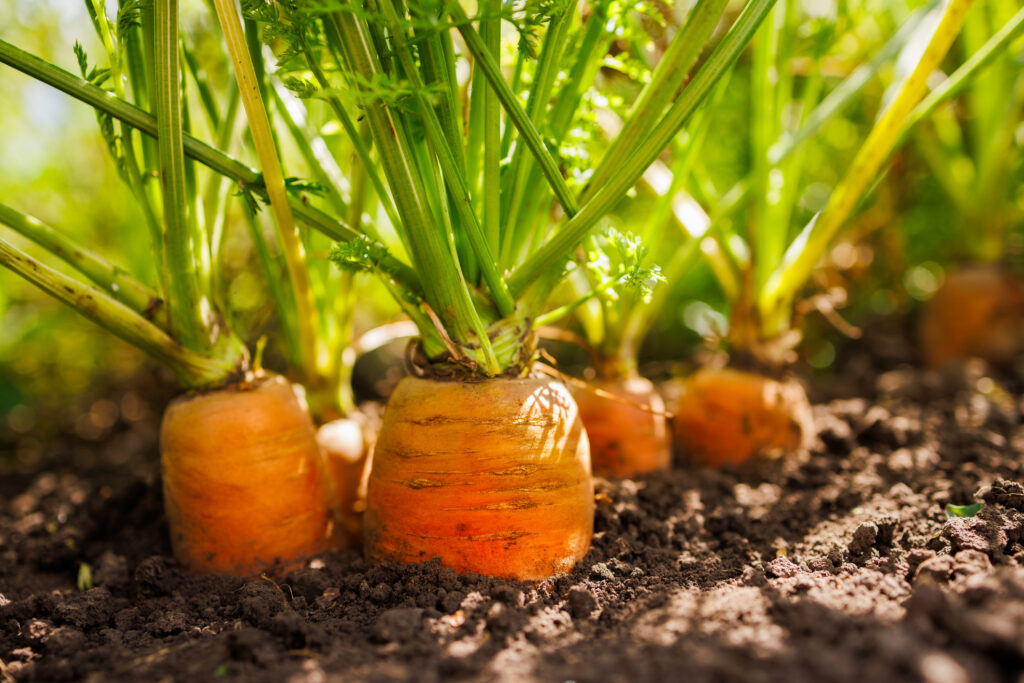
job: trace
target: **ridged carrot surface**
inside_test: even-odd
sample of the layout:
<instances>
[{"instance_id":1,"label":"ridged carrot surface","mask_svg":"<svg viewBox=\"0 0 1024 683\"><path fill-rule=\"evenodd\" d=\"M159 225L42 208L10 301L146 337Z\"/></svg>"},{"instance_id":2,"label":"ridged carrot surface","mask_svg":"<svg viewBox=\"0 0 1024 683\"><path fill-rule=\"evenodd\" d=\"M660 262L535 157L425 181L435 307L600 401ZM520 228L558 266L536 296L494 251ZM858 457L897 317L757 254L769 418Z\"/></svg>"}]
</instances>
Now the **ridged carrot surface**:
<instances>
[{"instance_id":1,"label":"ridged carrot surface","mask_svg":"<svg viewBox=\"0 0 1024 683\"><path fill-rule=\"evenodd\" d=\"M589 383L590 387L624 399L620 401L585 388L576 389L574 393L590 442L593 470L596 475L625 478L669 468L671 463L671 439L664 413L664 402L652 383L642 376L621 380L596 380ZM649 411L638 406L648 406Z\"/></svg>"},{"instance_id":2,"label":"ridged carrot surface","mask_svg":"<svg viewBox=\"0 0 1024 683\"><path fill-rule=\"evenodd\" d=\"M408 377L399 384L389 401L374 453L374 464L369 478L366 521L366 548L369 559L408 563L440 558L442 564L459 572L528 580L568 573L585 554L591 541L594 501L587 439L574 399L562 383L548 379L497 379L474 382L447 382Z\"/></svg>"},{"instance_id":3,"label":"ridged carrot surface","mask_svg":"<svg viewBox=\"0 0 1024 683\"><path fill-rule=\"evenodd\" d=\"M711 466L743 462L756 456L777 457L801 448L813 429L811 410L804 388L794 381L778 381L758 374L726 368L699 370L686 380L675 413L675 434L677 442L688 457Z\"/></svg>"},{"instance_id":4,"label":"ridged carrot surface","mask_svg":"<svg viewBox=\"0 0 1024 683\"><path fill-rule=\"evenodd\" d=\"M246 387L230 387L174 401L165 413L161 429L161 452L165 502L174 553L183 564L196 573L255 575L280 562L285 569L328 547L331 533L326 488L320 467L320 456L312 421L285 378L273 374Z\"/></svg>"}]
</instances>

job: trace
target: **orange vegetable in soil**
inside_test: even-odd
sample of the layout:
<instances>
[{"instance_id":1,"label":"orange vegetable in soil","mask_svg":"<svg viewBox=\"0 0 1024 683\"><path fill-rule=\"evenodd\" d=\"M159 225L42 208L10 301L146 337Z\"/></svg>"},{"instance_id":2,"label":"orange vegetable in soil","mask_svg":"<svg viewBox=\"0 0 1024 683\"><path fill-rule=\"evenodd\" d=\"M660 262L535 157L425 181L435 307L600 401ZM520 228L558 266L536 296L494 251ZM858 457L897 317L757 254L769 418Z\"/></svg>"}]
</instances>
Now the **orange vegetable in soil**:
<instances>
[{"instance_id":1,"label":"orange vegetable in soil","mask_svg":"<svg viewBox=\"0 0 1024 683\"><path fill-rule=\"evenodd\" d=\"M332 532L316 434L307 411L296 397L290 384L280 375L266 375L253 381L175 400L166 411L161 428L161 452L165 504L175 556L193 572L209 574L255 575L279 563L284 571L297 565L302 559L328 548Z\"/></svg>"},{"instance_id":2,"label":"orange vegetable in soil","mask_svg":"<svg viewBox=\"0 0 1024 683\"><path fill-rule=\"evenodd\" d=\"M969 266L949 273L935 295L925 306L919 324L919 332L923 363L929 367L938 368L950 362L971 357L980 357L995 363L1007 363L1021 347L1021 340L1024 333L1024 289L1016 277L994 266Z\"/></svg>"},{"instance_id":3,"label":"orange vegetable in soil","mask_svg":"<svg viewBox=\"0 0 1024 683\"><path fill-rule=\"evenodd\" d=\"M743 462L755 456L777 457L800 448L813 432L811 409L804 388L794 380L778 381L758 374L726 368L716 369L709 368L696 371L684 384L675 415L675 434L677 442L689 457L710 466Z\"/></svg>"},{"instance_id":4,"label":"orange vegetable in soil","mask_svg":"<svg viewBox=\"0 0 1024 683\"><path fill-rule=\"evenodd\" d=\"M590 387L625 399L620 401L584 388L573 391L589 439L594 473L598 475L625 478L669 468L671 461L671 441L666 419L664 402L652 383L644 377L636 376L630 378L597 380L589 383ZM651 410L645 410L639 406L647 406Z\"/></svg>"},{"instance_id":5,"label":"orange vegetable in soil","mask_svg":"<svg viewBox=\"0 0 1024 683\"><path fill-rule=\"evenodd\" d=\"M358 548L363 545L363 510L365 506L366 481L371 460L371 439L367 438L367 433L364 421L354 417L333 420L321 426L317 432L317 438L323 453L332 486L332 493L342 546Z\"/></svg>"},{"instance_id":6,"label":"orange vegetable in soil","mask_svg":"<svg viewBox=\"0 0 1024 683\"><path fill-rule=\"evenodd\" d=\"M407 563L440 558L442 565L461 573L474 572L488 576L533 580L566 573L586 554L592 534L594 500L587 438L574 399L562 383L546 378L494 379L471 382L439 381L410 377L399 383L389 401L376 445L369 479L366 518L366 554L371 560Z\"/></svg>"}]
</instances>

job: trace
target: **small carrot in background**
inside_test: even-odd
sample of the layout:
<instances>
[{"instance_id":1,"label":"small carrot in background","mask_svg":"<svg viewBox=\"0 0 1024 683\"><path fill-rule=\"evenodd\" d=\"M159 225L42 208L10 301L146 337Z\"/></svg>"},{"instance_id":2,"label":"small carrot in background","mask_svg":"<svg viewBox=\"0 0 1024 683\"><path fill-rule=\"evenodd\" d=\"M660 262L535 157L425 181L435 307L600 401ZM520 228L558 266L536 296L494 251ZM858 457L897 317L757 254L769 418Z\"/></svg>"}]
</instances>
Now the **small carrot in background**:
<instances>
[{"instance_id":1,"label":"small carrot in background","mask_svg":"<svg viewBox=\"0 0 1024 683\"><path fill-rule=\"evenodd\" d=\"M971 0L954 0L933 11L936 22L925 22L925 11L916 13L872 62L854 72L818 103L823 84L820 74L812 74L804 87L795 129L785 129L794 124L786 99L795 99L794 77L785 69L791 45L766 26L755 45L751 75L752 102L755 108L751 133L753 167L749 177L719 197L708 236L701 241L701 249L733 308L727 337L733 368L700 370L684 381L678 405L674 406L677 441L688 456L710 465L742 462L755 456L785 454L806 445L812 428L806 391L786 374L795 359L800 332L794 320L795 302L828 247L892 153L924 92L927 78L940 63L957 35ZM788 229L797 207L804 154L794 154L826 122L837 115L870 78L894 53L924 48L911 73L893 85L885 107L825 205L796 236ZM752 193L751 216L746 230L736 230L729 216ZM778 7L778 21L784 17L784 8Z\"/></svg>"}]
</instances>

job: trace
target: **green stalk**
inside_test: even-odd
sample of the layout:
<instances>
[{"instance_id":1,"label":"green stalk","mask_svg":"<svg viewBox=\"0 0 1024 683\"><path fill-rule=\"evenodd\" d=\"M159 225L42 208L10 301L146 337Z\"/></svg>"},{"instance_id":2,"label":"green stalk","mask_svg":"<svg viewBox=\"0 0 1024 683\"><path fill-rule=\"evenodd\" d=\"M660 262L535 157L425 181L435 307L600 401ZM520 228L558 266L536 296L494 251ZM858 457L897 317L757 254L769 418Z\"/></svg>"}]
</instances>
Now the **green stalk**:
<instances>
[{"instance_id":1,"label":"green stalk","mask_svg":"<svg viewBox=\"0 0 1024 683\"><path fill-rule=\"evenodd\" d=\"M501 145L501 116L500 103L494 90L485 84L486 77L481 71L479 77L474 73L474 88L481 87L484 111L483 124L484 157L483 166L483 199L484 229L492 254L500 254L501 244L501 189L500 185ZM500 61L500 10L501 0L488 0L487 5L489 16L482 19L482 37L488 50Z\"/></svg>"},{"instance_id":2,"label":"green stalk","mask_svg":"<svg viewBox=\"0 0 1024 683\"><path fill-rule=\"evenodd\" d=\"M447 5L456 26L500 101L509 117L538 163L564 210L571 217L578 212L577 201L568 187L558 168L557 164L544 144L537 129L520 104L518 100L501 73L499 65L479 34L475 29L458 3L452 3Z\"/></svg>"},{"instance_id":3,"label":"green stalk","mask_svg":"<svg viewBox=\"0 0 1024 683\"><path fill-rule=\"evenodd\" d=\"M0 63L6 64L37 80L57 89L92 107L126 123L149 136L157 137L158 125L154 116L72 74L10 44L0 40ZM228 155L188 135L183 135L184 152L214 171L258 193L262 178L259 172ZM333 240L345 242L355 239L361 234L343 222L311 206L301 198L289 197L289 204L296 217ZM422 290L418 276L408 265L390 256L384 264L404 289L421 296Z\"/></svg>"},{"instance_id":4,"label":"green stalk","mask_svg":"<svg viewBox=\"0 0 1024 683\"><path fill-rule=\"evenodd\" d=\"M287 197L283 173L266 111L244 31L233 0L214 0L218 18L226 42L254 143L261 167L272 211L276 221L294 297L301 367L310 367L316 362L317 346L318 312L314 306L304 250Z\"/></svg>"},{"instance_id":5,"label":"green stalk","mask_svg":"<svg viewBox=\"0 0 1024 683\"><path fill-rule=\"evenodd\" d=\"M202 297L195 267L196 263L186 209L188 202L185 187L184 153L182 147L182 107L180 99L178 33L178 0L161 0L155 4L156 41L155 46L155 98L158 127L158 147L161 185L163 189L164 223L162 267L165 281L171 335L186 347L196 351L209 349L210 341L201 309Z\"/></svg>"},{"instance_id":6,"label":"green stalk","mask_svg":"<svg viewBox=\"0 0 1024 683\"><path fill-rule=\"evenodd\" d=\"M460 270L457 256L453 254L452 235L439 226L431 213L413 150L409 148L408 137L401 119L393 115L390 107L383 100L375 99L364 104L365 115L371 127L396 205L403 219L401 224L409 239L411 257L416 264L416 272L432 275L422 283L426 300L444 326L446 333L472 357L477 356L474 347L480 348L479 361L486 374L498 375L503 368L495 356L489 339L471 299L467 284ZM336 22L342 50L351 69L371 83L383 73L367 29L348 11L341 11L327 18Z\"/></svg>"},{"instance_id":7,"label":"green stalk","mask_svg":"<svg viewBox=\"0 0 1024 683\"><path fill-rule=\"evenodd\" d=\"M33 217L22 213L8 206L0 204L0 222L61 259L104 290L113 298L161 326L167 323L161 309L163 302L157 291L137 280L128 273Z\"/></svg>"},{"instance_id":8,"label":"green stalk","mask_svg":"<svg viewBox=\"0 0 1024 683\"><path fill-rule=\"evenodd\" d=\"M337 97L331 96L326 98L329 105L342 126L361 161L389 220L397 228L401 222L391 196L377 170L377 165L371 156L369 146L365 143L356 126L341 102ZM321 88L330 89L330 81L315 60L309 47L303 46L307 64ZM334 23L326 19L324 23L329 40L340 42L341 38L337 34Z\"/></svg>"},{"instance_id":9,"label":"green stalk","mask_svg":"<svg viewBox=\"0 0 1024 683\"><path fill-rule=\"evenodd\" d=\"M909 130L922 120L930 116L939 105L960 93L978 74L982 72L1013 42L1024 32L1024 7L978 50L937 87L928 94L914 109L906 121L900 135L900 142L904 140Z\"/></svg>"},{"instance_id":10,"label":"green stalk","mask_svg":"<svg viewBox=\"0 0 1024 683\"><path fill-rule=\"evenodd\" d=\"M5 241L0 240L0 263L107 330L169 366L187 388L193 388L220 384L229 379L240 371L243 358L221 359L198 354L178 343L156 325L129 307L98 289L84 284L38 262Z\"/></svg>"},{"instance_id":11,"label":"green stalk","mask_svg":"<svg viewBox=\"0 0 1024 683\"><path fill-rule=\"evenodd\" d=\"M533 76L527 102L526 115L536 128L544 128L543 119L546 113L567 41L567 33L573 22L575 3L565 3L563 11L550 19ZM527 185L528 174L532 166L530 158L525 156L523 146L517 145L513 152L507 177L510 181L504 189L503 196L507 198L502 208L503 220L506 232L503 238L501 253L501 264L506 267L515 262L517 253L525 240L519 219L522 202L529 189Z\"/></svg>"},{"instance_id":12,"label":"green stalk","mask_svg":"<svg viewBox=\"0 0 1024 683\"><path fill-rule=\"evenodd\" d=\"M905 121L924 93L929 75L938 67L958 33L973 0L950 0L944 11L941 21L935 30L924 53L888 108L878 120L841 181L831 195L826 207L811 222L787 250L784 260L768 280L758 299L758 306L769 337L783 331L789 320L788 305L804 285L832 239L842 226L864 191L873 181L893 150Z\"/></svg>"},{"instance_id":13,"label":"green stalk","mask_svg":"<svg viewBox=\"0 0 1024 683\"><path fill-rule=\"evenodd\" d=\"M684 27L677 32L653 73L651 80L643 89L630 109L622 129L612 142L599 163L583 195L584 203L592 198L607 182L610 177L619 172L619 161L633 151L657 122L662 113L678 92L705 45L723 13L728 0L701 0L690 14Z\"/></svg>"},{"instance_id":14,"label":"green stalk","mask_svg":"<svg viewBox=\"0 0 1024 683\"><path fill-rule=\"evenodd\" d=\"M130 127L122 122L120 127L123 150L123 158L119 160L124 165L121 169L123 178L139 204L145 221L150 233L151 244L158 259L161 259L163 249L161 228L140 173L134 149L133 132ZM121 56L114 42L101 0L91 0L96 26L108 58L110 69L110 78L117 96L122 99L127 99L124 87L124 78L121 66ZM161 284L165 292L167 287L166 272L160 269Z\"/></svg>"},{"instance_id":15,"label":"green stalk","mask_svg":"<svg viewBox=\"0 0 1024 683\"><path fill-rule=\"evenodd\" d=\"M425 87L412 60L412 55L404 36L391 0L381 0L381 5L390 24L392 40L395 46L395 51L412 83L428 141L440 165L445 179L450 185L455 197L452 203L462 222L484 278L487 283L499 314L503 317L512 315L515 310L515 304L497 267L497 263L471 205L471 196L459 164L445 138L445 134L434 110L424 95Z\"/></svg>"},{"instance_id":16,"label":"green stalk","mask_svg":"<svg viewBox=\"0 0 1024 683\"><path fill-rule=\"evenodd\" d=\"M779 164L808 139L815 135L825 123L830 121L850 104L885 64L889 62L906 44L921 26L923 21L934 7L938 5L939 0L933 0L928 5L912 12L900 28L875 55L870 61L859 66L851 73L819 103L803 125L793 134L784 134L769 150L769 161L773 164Z\"/></svg>"},{"instance_id":17,"label":"green stalk","mask_svg":"<svg viewBox=\"0 0 1024 683\"><path fill-rule=\"evenodd\" d=\"M317 153L300 124L292 113L276 87L271 87L270 92L278 114L288 130L294 143L317 181L326 188L326 194L335 211L341 214L346 214L348 210L335 175L329 172L328 168L339 172L336 161L326 151L326 145L321 146L323 153ZM358 224L349 221L353 226Z\"/></svg>"},{"instance_id":18,"label":"green stalk","mask_svg":"<svg viewBox=\"0 0 1024 683\"><path fill-rule=\"evenodd\" d=\"M694 78L658 124L628 158L624 159L616 174L570 219L563 229L529 257L509 277L509 286L514 296L518 296L544 272L557 266L575 247L586 234L627 192L702 104L725 73L734 63L776 0L752 0Z\"/></svg>"}]
</instances>

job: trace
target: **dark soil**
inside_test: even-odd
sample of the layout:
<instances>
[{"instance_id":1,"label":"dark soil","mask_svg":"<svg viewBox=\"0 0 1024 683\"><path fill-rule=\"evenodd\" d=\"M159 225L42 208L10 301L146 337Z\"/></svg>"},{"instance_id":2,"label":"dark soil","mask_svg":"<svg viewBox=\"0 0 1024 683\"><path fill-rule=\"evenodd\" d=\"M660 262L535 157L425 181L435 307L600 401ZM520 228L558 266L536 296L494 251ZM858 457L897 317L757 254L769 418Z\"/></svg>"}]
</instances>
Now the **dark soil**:
<instances>
[{"instance_id":1,"label":"dark soil","mask_svg":"<svg viewBox=\"0 0 1024 683\"><path fill-rule=\"evenodd\" d=\"M454 574L435 565L368 567L356 553L330 554L278 581L207 578L187 574L170 558L150 432L132 442L143 455L129 466L80 468L77 477L53 466L31 477L13 477L0 491L0 681L122 680L369 681L503 680L598 681L1019 681L1024 669L1024 467L1023 381L1018 373L991 374L974 364L954 373L922 373L904 366L879 375L856 369L851 380L868 399L834 399L816 408L818 445L810 452L783 462L763 462L721 472L682 463L671 472L634 481L598 481L594 547L572 575L531 585ZM946 505L985 504L973 518L947 518ZM83 562L91 568L91 589L76 588ZM100 450L127 437L114 432Z\"/></svg>"}]
</instances>

